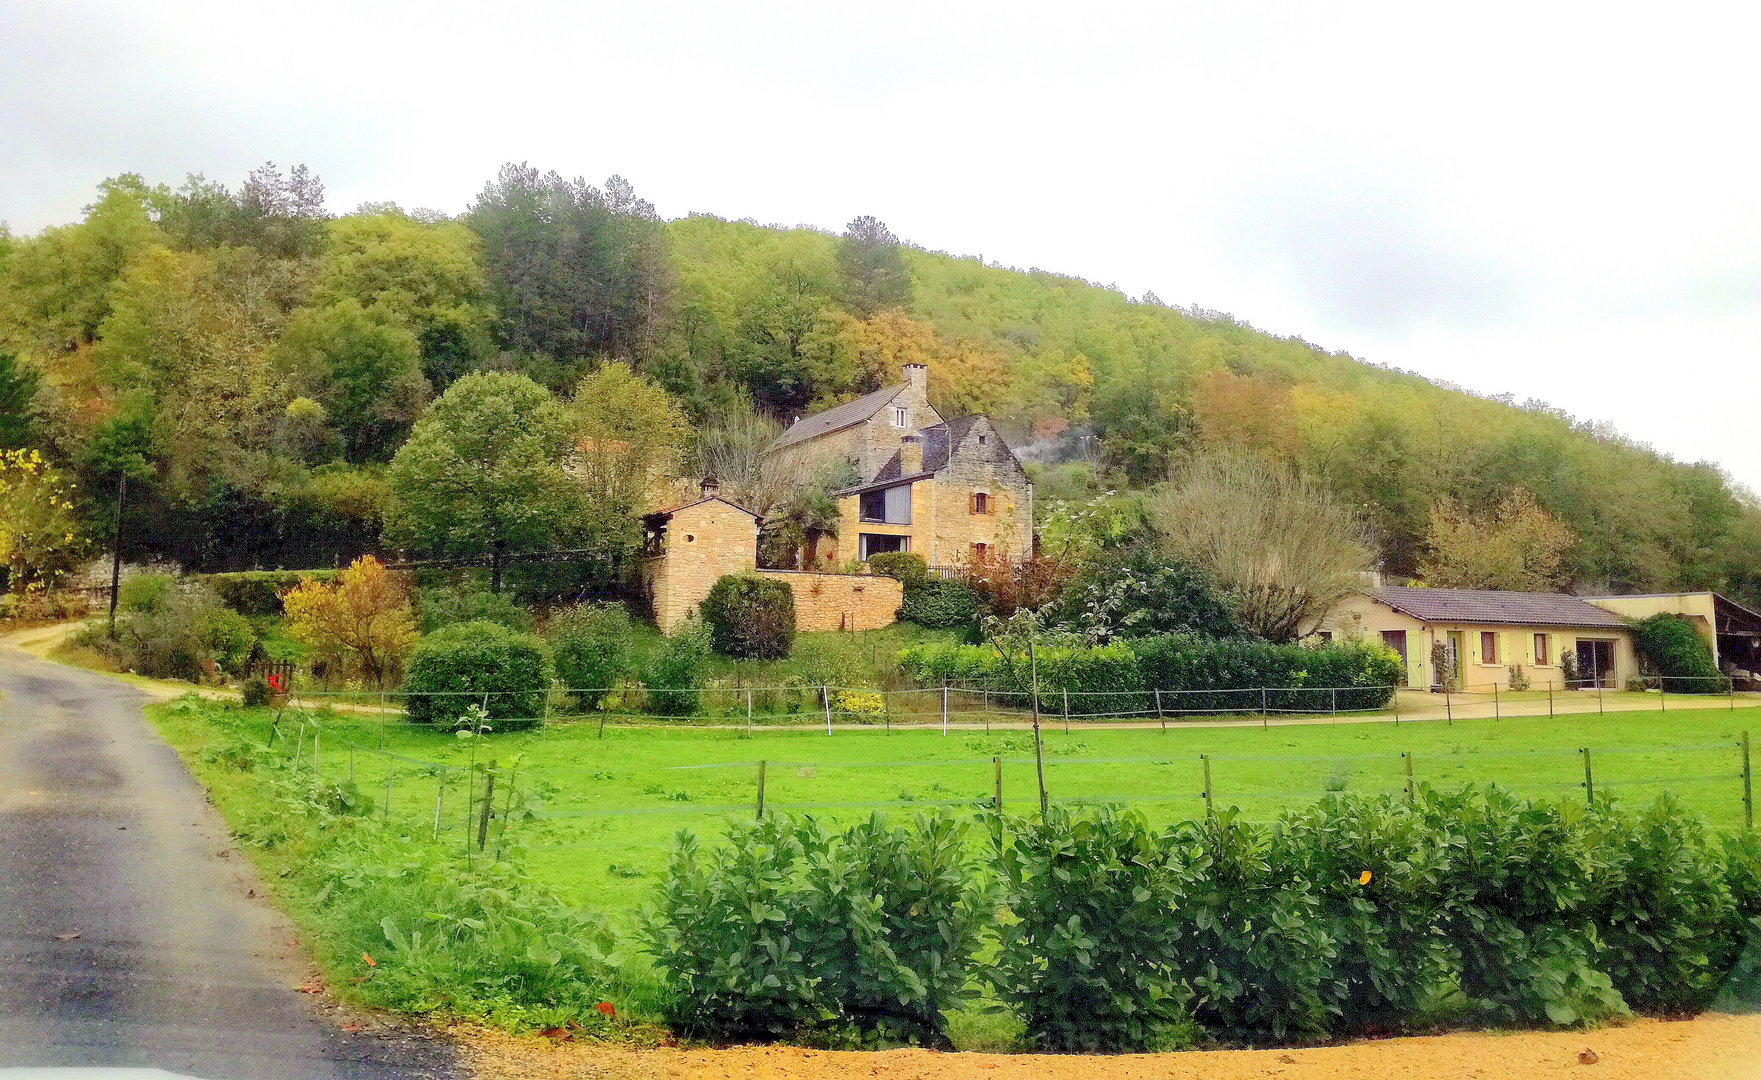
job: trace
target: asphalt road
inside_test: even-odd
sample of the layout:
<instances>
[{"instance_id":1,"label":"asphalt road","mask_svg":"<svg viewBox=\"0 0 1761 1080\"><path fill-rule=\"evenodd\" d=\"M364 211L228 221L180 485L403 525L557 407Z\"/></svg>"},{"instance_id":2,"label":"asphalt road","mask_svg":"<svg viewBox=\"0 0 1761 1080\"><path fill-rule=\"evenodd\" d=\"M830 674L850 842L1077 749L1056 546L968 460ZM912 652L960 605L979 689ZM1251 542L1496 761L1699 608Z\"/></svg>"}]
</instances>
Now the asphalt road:
<instances>
[{"instance_id":1,"label":"asphalt road","mask_svg":"<svg viewBox=\"0 0 1761 1080\"><path fill-rule=\"evenodd\" d=\"M448 1043L415 1030L369 1026L349 1034L319 996L296 991L311 971L287 922L263 901L251 867L191 776L140 715L146 696L123 683L53 664L0 644L0 1068L69 1066L152 1067L210 1080L302 1080L326 1078L452 1077L458 1075Z\"/></svg>"}]
</instances>

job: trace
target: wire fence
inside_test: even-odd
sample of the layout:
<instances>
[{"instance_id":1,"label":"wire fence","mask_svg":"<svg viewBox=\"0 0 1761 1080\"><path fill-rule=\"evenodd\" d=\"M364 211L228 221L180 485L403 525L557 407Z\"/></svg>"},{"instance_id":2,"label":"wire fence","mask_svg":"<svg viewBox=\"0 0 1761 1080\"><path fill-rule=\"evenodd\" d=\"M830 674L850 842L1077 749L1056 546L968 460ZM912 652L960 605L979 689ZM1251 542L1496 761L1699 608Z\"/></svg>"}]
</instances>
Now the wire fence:
<instances>
[{"instance_id":1,"label":"wire fence","mask_svg":"<svg viewBox=\"0 0 1761 1080\"><path fill-rule=\"evenodd\" d=\"M500 857L515 829L527 850L553 854L614 850L633 852L641 865L609 864L609 872L646 875L678 825L779 812L846 813L962 806L1029 813L1043 805L1139 804L1167 817L1188 817L1236 806L1251 820L1269 820L1284 810L1333 794L1378 794L1413 800L1422 784L1443 788L1470 782L1495 785L1515 793L1552 798L1577 790L1590 803L1599 792L1634 793L1674 792L1753 828L1753 784L1749 737L1667 745L1521 749L1342 754L1165 753L1095 757L1073 742L1035 754L1035 740L1019 732L998 731L999 742L972 737L969 746L998 751L963 757L787 760L760 758L653 766L636 779L613 759L574 763L499 760L505 752L490 739L471 738L465 760L442 761L390 744L390 716L305 709L290 704L269 723L266 746L311 783L314 801L356 798L355 812L366 811L409 831L459 845L466 858Z\"/></svg>"},{"instance_id":2,"label":"wire fence","mask_svg":"<svg viewBox=\"0 0 1761 1080\"><path fill-rule=\"evenodd\" d=\"M1264 687L1172 689L1049 690L1036 696L1020 691L954 685L888 690L820 684L662 688L638 686L477 691L299 691L293 700L385 714L408 713L412 703L426 704L423 715L460 713L455 700L479 706L498 727L527 727L556 723L687 723L756 729L823 724L829 734L841 728L939 727L945 731L1033 724L1159 726L1197 721L1250 722L1345 720L1399 723L1632 711L1653 707L1667 713L1673 697L1676 708L1734 708L1761 703L1761 695L1737 691L1734 679L1653 678L1643 692L1618 691L1584 680L1569 688L1512 689L1508 684L1487 683L1427 692L1381 686ZM594 709L578 708L582 701L598 703Z\"/></svg>"}]
</instances>

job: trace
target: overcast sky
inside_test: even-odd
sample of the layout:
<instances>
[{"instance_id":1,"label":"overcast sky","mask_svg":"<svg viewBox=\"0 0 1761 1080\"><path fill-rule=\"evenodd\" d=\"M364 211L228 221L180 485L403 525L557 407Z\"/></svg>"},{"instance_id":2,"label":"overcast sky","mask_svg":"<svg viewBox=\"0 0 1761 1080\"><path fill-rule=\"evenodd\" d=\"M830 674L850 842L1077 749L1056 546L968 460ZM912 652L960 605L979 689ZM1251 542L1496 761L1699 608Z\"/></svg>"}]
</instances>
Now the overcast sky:
<instances>
[{"instance_id":1,"label":"overcast sky","mask_svg":"<svg viewBox=\"0 0 1761 1080\"><path fill-rule=\"evenodd\" d=\"M19 234L76 218L100 179L126 170L175 185L190 171L235 185L257 163L308 163L325 179L333 212L373 199L458 212L506 160L593 179L621 173L668 218L694 211L835 229L868 212L920 246L1086 277L1175 303L1225 310L1265 329L1489 392L1541 398L1584 418L1602 419L1682 460L1715 459L1746 485L1761 489L1761 441L1753 436L1761 329L1761 201L1757 200L1755 9L1719 6L1198 4L477 3L0 3L0 216Z\"/></svg>"}]
</instances>

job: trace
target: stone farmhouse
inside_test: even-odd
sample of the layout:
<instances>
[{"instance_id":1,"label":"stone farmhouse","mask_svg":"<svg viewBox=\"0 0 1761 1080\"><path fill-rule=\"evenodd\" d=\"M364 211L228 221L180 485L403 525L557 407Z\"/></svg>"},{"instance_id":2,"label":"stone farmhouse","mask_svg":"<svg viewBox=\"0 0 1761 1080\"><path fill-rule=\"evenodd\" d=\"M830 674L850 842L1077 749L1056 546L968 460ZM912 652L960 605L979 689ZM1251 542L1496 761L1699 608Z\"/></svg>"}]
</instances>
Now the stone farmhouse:
<instances>
[{"instance_id":1,"label":"stone farmhouse","mask_svg":"<svg viewBox=\"0 0 1761 1080\"><path fill-rule=\"evenodd\" d=\"M926 366L910 363L903 368L904 382L796 421L768 450L813 465L849 465L859 483L832 493L840 510L837 533L813 536L795 561L806 570L757 569L760 516L721 497L717 481L705 478L694 498L643 517L647 545L637 573L662 630L670 632L692 614L720 576L750 571L787 583L794 593L800 630L873 629L893 623L902 600L902 585L891 577L811 569L866 560L884 552L914 551L933 566L963 566L974 556L1018 557L1032 552L1033 490L1024 469L986 415L945 420L928 402Z\"/></svg>"},{"instance_id":2,"label":"stone farmhouse","mask_svg":"<svg viewBox=\"0 0 1761 1080\"><path fill-rule=\"evenodd\" d=\"M812 537L800 558L801 566L860 561L884 552L915 552L932 566L962 566L976 554L1026 556L1033 548L1033 488L1023 467L988 417L982 414L946 420L929 403L927 366L907 363L902 382L797 421L773 445L770 452L814 464L846 463L859 482L833 493L840 511L837 536Z\"/></svg>"}]
</instances>

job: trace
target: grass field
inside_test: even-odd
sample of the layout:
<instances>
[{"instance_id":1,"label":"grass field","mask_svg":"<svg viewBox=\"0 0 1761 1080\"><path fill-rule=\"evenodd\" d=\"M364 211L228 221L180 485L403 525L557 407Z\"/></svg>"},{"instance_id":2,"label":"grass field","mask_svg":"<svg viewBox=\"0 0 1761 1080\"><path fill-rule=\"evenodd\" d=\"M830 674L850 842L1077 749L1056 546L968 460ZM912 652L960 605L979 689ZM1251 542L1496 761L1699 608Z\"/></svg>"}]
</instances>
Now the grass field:
<instances>
[{"instance_id":1,"label":"grass field","mask_svg":"<svg viewBox=\"0 0 1761 1080\"><path fill-rule=\"evenodd\" d=\"M767 812L809 812L843 822L879 809L894 813L992 798L995 780L992 757L1001 757L1004 809L1025 813L1038 805L1031 731L837 730L789 728L755 731L627 726L575 723L472 741L378 717L287 711L275 744L335 781L351 775L382 814L389 774L392 816L412 831L433 831L438 797L440 834L463 846L481 822L467 815L467 766L492 757L499 763L498 816L512 780L517 799L533 812L490 822L492 842L508 830L525 848L531 870L586 907L617 914L641 905L662 869L675 831L688 827L714 838L730 815L752 816L763 758ZM1420 724L1350 723L1261 728L1071 729L1049 726L1043 734L1048 795L1058 802L1129 802L1158 822L1202 814L1206 754L1215 806L1239 805L1249 818L1264 819L1332 792L1400 794L1409 752L1415 781L1442 787L1493 783L1527 796L1582 800L1586 746L1597 791L1645 801L1668 789L1721 828L1743 824L1742 732L1761 725L1761 709L1672 709L1666 713L1636 712ZM242 730L267 741L274 711L252 710Z\"/></svg>"}]
</instances>

